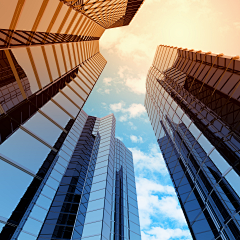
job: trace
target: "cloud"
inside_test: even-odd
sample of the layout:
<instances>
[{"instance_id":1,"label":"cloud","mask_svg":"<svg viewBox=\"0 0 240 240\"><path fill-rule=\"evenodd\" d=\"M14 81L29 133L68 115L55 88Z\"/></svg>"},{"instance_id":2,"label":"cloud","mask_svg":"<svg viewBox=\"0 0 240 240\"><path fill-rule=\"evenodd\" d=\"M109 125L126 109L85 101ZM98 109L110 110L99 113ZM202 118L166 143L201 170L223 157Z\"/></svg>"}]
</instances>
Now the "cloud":
<instances>
[{"instance_id":1,"label":"cloud","mask_svg":"<svg viewBox=\"0 0 240 240\"><path fill-rule=\"evenodd\" d=\"M120 122L124 122L128 120L128 116L127 115L124 115L120 116L119 120Z\"/></svg>"},{"instance_id":2,"label":"cloud","mask_svg":"<svg viewBox=\"0 0 240 240\"><path fill-rule=\"evenodd\" d=\"M133 76L133 75L130 68L126 66L120 66L118 72L119 77L124 80L121 82L126 86L127 86L130 91L135 93L139 95L141 94L145 94L146 90L146 86L145 88L146 82L146 75L142 74L137 74Z\"/></svg>"},{"instance_id":3,"label":"cloud","mask_svg":"<svg viewBox=\"0 0 240 240\"><path fill-rule=\"evenodd\" d=\"M129 89L131 91L137 94L145 94L146 92L146 86L145 88L146 80L146 76L142 75L138 75L138 77L137 78L131 77L127 77L125 80L125 84Z\"/></svg>"},{"instance_id":4,"label":"cloud","mask_svg":"<svg viewBox=\"0 0 240 240\"><path fill-rule=\"evenodd\" d=\"M157 172L162 174L165 175L167 174L167 169L162 155L157 145L156 144L152 144L149 149L149 153L148 151L147 153L142 151L138 148L129 148L130 151L132 151L134 164L135 170L142 174L144 174L146 171Z\"/></svg>"},{"instance_id":5,"label":"cloud","mask_svg":"<svg viewBox=\"0 0 240 240\"><path fill-rule=\"evenodd\" d=\"M240 30L240 22L234 22L234 26L235 26L237 30Z\"/></svg>"},{"instance_id":6,"label":"cloud","mask_svg":"<svg viewBox=\"0 0 240 240\"><path fill-rule=\"evenodd\" d=\"M104 78L103 81L104 84L110 86L113 79L111 78Z\"/></svg>"},{"instance_id":7,"label":"cloud","mask_svg":"<svg viewBox=\"0 0 240 240\"><path fill-rule=\"evenodd\" d=\"M122 110L125 105L125 103L123 102L118 102L120 103L110 104L109 106L112 111L117 112L122 111Z\"/></svg>"},{"instance_id":8,"label":"cloud","mask_svg":"<svg viewBox=\"0 0 240 240\"><path fill-rule=\"evenodd\" d=\"M98 92L101 94L110 94L111 89L110 91L110 89L106 89L98 88L97 91Z\"/></svg>"},{"instance_id":9,"label":"cloud","mask_svg":"<svg viewBox=\"0 0 240 240\"><path fill-rule=\"evenodd\" d=\"M130 120L128 123L131 128L131 129L136 130L137 128ZM149 122L149 121L148 120L148 122Z\"/></svg>"},{"instance_id":10,"label":"cloud","mask_svg":"<svg viewBox=\"0 0 240 240\"><path fill-rule=\"evenodd\" d=\"M174 189L170 182L166 183L168 177L166 165L157 145L158 144L151 144L146 152L144 152L138 148L128 148L131 152L132 150L136 179L136 184L138 203L140 222L141 229L143 230L142 235L143 240L171 239L171 237L177 237L185 239L189 236L189 231L180 229L186 227L186 222ZM161 233L163 234L163 238L158 235ZM175 229L177 233L174 233Z\"/></svg>"},{"instance_id":11,"label":"cloud","mask_svg":"<svg viewBox=\"0 0 240 240\"><path fill-rule=\"evenodd\" d=\"M112 110L114 112L122 112L123 114L120 118L119 120L122 122L125 121L129 120L128 119L140 117L144 114L146 113L145 107L141 104L134 103L132 104L127 108L125 108L125 104L122 100L121 102L109 105L111 111Z\"/></svg>"},{"instance_id":12,"label":"cloud","mask_svg":"<svg viewBox=\"0 0 240 240\"><path fill-rule=\"evenodd\" d=\"M110 89L106 89L103 91L107 94L111 93L110 92Z\"/></svg>"},{"instance_id":13,"label":"cloud","mask_svg":"<svg viewBox=\"0 0 240 240\"><path fill-rule=\"evenodd\" d=\"M172 228L167 228L165 229L161 227L154 227L150 230L145 232L142 232L142 240L160 240L158 239L165 240L175 239L182 240L190 240L192 239L188 230L183 230L179 228L171 229Z\"/></svg>"},{"instance_id":14,"label":"cloud","mask_svg":"<svg viewBox=\"0 0 240 240\"><path fill-rule=\"evenodd\" d=\"M174 188L172 186L159 184L156 180L150 180L146 178L138 177L140 178L136 178L136 184L138 196L137 195L138 201L139 212L140 218L140 222L142 229L148 229L155 220L156 222L160 221L159 226L162 223L166 222L166 220L170 220L176 223L180 226L184 226L186 223L183 213L178 203L177 197L176 197Z\"/></svg>"},{"instance_id":15,"label":"cloud","mask_svg":"<svg viewBox=\"0 0 240 240\"><path fill-rule=\"evenodd\" d=\"M145 107L141 104L138 104L134 103L132 104L131 104L129 108L125 109L127 110L125 111L129 113L129 117L132 118L136 118L141 116L146 113Z\"/></svg>"},{"instance_id":16,"label":"cloud","mask_svg":"<svg viewBox=\"0 0 240 240\"><path fill-rule=\"evenodd\" d=\"M119 77L123 79L125 77L124 72L128 70L129 72L130 68L126 66L120 66L118 72Z\"/></svg>"},{"instance_id":17,"label":"cloud","mask_svg":"<svg viewBox=\"0 0 240 240\"><path fill-rule=\"evenodd\" d=\"M130 135L130 138L132 142L137 143L143 143L143 140L141 136L138 137L134 135Z\"/></svg>"},{"instance_id":18,"label":"cloud","mask_svg":"<svg viewBox=\"0 0 240 240\"><path fill-rule=\"evenodd\" d=\"M110 29L104 33L104 34L101 39L100 43L102 48L110 51L114 49L114 51L113 52L123 59L131 57L134 62L140 62L145 60L145 56L152 57L152 52L148 50L152 48L151 44L152 42L151 36L147 34L141 34L141 37L137 34L135 34L126 29L127 30L119 28L117 29Z\"/></svg>"}]
</instances>

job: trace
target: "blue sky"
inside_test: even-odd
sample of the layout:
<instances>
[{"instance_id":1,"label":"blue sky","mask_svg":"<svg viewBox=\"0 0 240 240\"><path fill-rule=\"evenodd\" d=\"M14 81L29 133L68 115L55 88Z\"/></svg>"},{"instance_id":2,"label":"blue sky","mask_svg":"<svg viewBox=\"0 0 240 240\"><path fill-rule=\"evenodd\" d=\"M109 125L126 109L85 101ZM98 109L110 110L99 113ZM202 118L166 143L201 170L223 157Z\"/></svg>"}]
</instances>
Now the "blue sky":
<instances>
[{"instance_id":1,"label":"blue sky","mask_svg":"<svg viewBox=\"0 0 240 240\"><path fill-rule=\"evenodd\" d=\"M114 62L109 61L107 65L85 105L84 110L90 115L101 117L108 115L110 113L114 113L116 120L116 137L123 141L126 146L133 152L135 167L136 179L142 236L142 240L169 239L191 239L187 226L178 202L162 156L156 142L156 139L144 107L144 102L145 88L144 84L135 87L135 82L139 81L137 76L135 80L130 68L124 65L124 60L120 58L114 60ZM107 50L102 49L101 53L106 59L111 58L111 53ZM126 84L128 76L130 84ZM149 61L149 68L151 63Z\"/></svg>"},{"instance_id":2,"label":"blue sky","mask_svg":"<svg viewBox=\"0 0 240 240\"><path fill-rule=\"evenodd\" d=\"M163 159L158 146L144 106L145 88L145 82L148 70L152 63L157 45L161 44L218 53L222 52L230 56L240 55L240 46L238 42L240 35L240 20L238 12L240 5L239 0L230 0L231 4L222 0L146 0L129 26L106 31L100 40L101 52L108 62L84 108L88 114L102 117L110 113L114 113L117 120L116 127L116 137L122 140L127 147L131 149L134 158L141 228L143 240L169 240L192 239L188 230L183 214L181 210Z\"/></svg>"}]
</instances>

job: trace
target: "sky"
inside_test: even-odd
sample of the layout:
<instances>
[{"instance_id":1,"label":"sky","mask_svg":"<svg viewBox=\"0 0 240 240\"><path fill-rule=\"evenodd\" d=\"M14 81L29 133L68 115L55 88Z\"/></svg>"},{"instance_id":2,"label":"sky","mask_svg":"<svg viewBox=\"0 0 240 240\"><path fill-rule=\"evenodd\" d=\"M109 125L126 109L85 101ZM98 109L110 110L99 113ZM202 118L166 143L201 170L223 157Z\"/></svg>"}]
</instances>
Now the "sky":
<instances>
[{"instance_id":1,"label":"sky","mask_svg":"<svg viewBox=\"0 0 240 240\"><path fill-rule=\"evenodd\" d=\"M145 83L148 70L151 66L156 48L160 44L204 51L210 51L214 53L224 53L224 55L233 56L240 55L240 46L239 42L240 32L240 17L239 13L240 5L240 0L167 0L146 0L129 26L106 30L100 41L100 52L108 62L94 89L83 109L90 115L102 117L114 112L117 121L116 126L116 137L123 141L126 146L132 151L134 159L137 189L142 240L188 240L192 239L189 232L165 164L158 146L144 106L145 88Z\"/></svg>"}]
</instances>

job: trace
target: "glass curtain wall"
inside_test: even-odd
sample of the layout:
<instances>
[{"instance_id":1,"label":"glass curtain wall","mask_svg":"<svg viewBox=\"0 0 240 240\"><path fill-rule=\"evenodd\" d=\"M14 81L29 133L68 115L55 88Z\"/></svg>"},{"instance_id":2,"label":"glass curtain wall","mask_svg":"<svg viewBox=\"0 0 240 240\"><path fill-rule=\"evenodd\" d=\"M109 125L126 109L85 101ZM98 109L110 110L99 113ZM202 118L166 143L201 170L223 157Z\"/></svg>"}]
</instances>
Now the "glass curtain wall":
<instances>
[{"instance_id":1,"label":"glass curtain wall","mask_svg":"<svg viewBox=\"0 0 240 240\"><path fill-rule=\"evenodd\" d=\"M177 66L180 60L176 61L170 59L177 59L178 55L176 49L165 47L158 47L153 65L150 69L148 74L146 87L147 91L145 101L145 106L159 145L167 166L190 230L194 239L239 239L240 233L240 192L239 183L240 178L236 164L239 153L239 142L236 134L233 134L232 128L224 120L201 101L193 95L185 88L184 81L188 77L186 73L180 71L185 65L188 60L184 59L181 67ZM191 73L191 60L188 66ZM195 65L195 71L199 70ZM171 55L175 57L170 58Z\"/></svg>"}]
</instances>

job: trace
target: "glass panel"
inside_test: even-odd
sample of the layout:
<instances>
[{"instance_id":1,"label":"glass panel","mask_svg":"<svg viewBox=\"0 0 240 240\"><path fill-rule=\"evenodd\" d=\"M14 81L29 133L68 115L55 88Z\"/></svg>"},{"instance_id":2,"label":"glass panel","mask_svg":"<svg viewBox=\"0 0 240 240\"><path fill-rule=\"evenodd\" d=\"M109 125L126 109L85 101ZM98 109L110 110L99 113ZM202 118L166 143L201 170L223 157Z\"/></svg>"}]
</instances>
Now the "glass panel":
<instances>
[{"instance_id":1,"label":"glass panel","mask_svg":"<svg viewBox=\"0 0 240 240\"><path fill-rule=\"evenodd\" d=\"M85 238L83 237L91 236L99 234L101 234L102 225L102 221L98 222L97 222L89 224L85 224L83 229L83 233L82 237Z\"/></svg>"},{"instance_id":2,"label":"glass panel","mask_svg":"<svg viewBox=\"0 0 240 240\"><path fill-rule=\"evenodd\" d=\"M105 189L106 185L106 181L101 181L103 182L97 182L99 183L92 184L91 191L93 192L101 189Z\"/></svg>"},{"instance_id":3,"label":"glass panel","mask_svg":"<svg viewBox=\"0 0 240 240\"><path fill-rule=\"evenodd\" d=\"M212 153L209 156L219 170L222 174L227 170L230 166L226 161L219 153L215 148Z\"/></svg>"},{"instance_id":4,"label":"glass panel","mask_svg":"<svg viewBox=\"0 0 240 240\"><path fill-rule=\"evenodd\" d=\"M0 200L1 212L0 216L4 217L8 219L11 215L13 210L14 210L30 184L34 178L12 166L0 160L0 182L3 184L0 184L0 191L1 195ZM15 195L9 194L10 189L13 194Z\"/></svg>"},{"instance_id":5,"label":"glass panel","mask_svg":"<svg viewBox=\"0 0 240 240\"><path fill-rule=\"evenodd\" d=\"M240 195L240 176L232 169L225 177L235 191L238 195L239 197Z\"/></svg>"},{"instance_id":6,"label":"glass panel","mask_svg":"<svg viewBox=\"0 0 240 240\"><path fill-rule=\"evenodd\" d=\"M89 201L87 211L92 211L98 209L104 208L104 198L99 199L94 201Z\"/></svg>"},{"instance_id":7,"label":"glass panel","mask_svg":"<svg viewBox=\"0 0 240 240\"><path fill-rule=\"evenodd\" d=\"M34 138L25 132L23 130L19 129L10 138L5 141L0 146L0 152L7 157L26 167L34 172L37 172L40 167L50 151L50 149ZM14 147L14 152L13 149L13 145Z\"/></svg>"},{"instance_id":8,"label":"glass panel","mask_svg":"<svg viewBox=\"0 0 240 240\"><path fill-rule=\"evenodd\" d=\"M193 122L192 122L189 128L190 131L195 138L196 140L198 138L201 133L201 131L197 128Z\"/></svg>"},{"instance_id":9,"label":"glass panel","mask_svg":"<svg viewBox=\"0 0 240 240\"><path fill-rule=\"evenodd\" d=\"M62 132L62 130L55 125L42 115L41 114L37 112L36 114L23 125L33 133L38 136L52 146L54 146L55 143Z\"/></svg>"},{"instance_id":10,"label":"glass panel","mask_svg":"<svg viewBox=\"0 0 240 240\"><path fill-rule=\"evenodd\" d=\"M70 119L70 116L68 115L55 104L52 102L50 101L44 105L41 109L44 113L45 113L55 121L63 127L65 127L67 123Z\"/></svg>"},{"instance_id":11,"label":"glass panel","mask_svg":"<svg viewBox=\"0 0 240 240\"><path fill-rule=\"evenodd\" d=\"M91 201L102 198L105 196L105 189L103 189L98 191L92 192L91 191L90 196L89 201Z\"/></svg>"},{"instance_id":12,"label":"glass panel","mask_svg":"<svg viewBox=\"0 0 240 240\"><path fill-rule=\"evenodd\" d=\"M206 153L208 153L213 147L213 146L207 139L204 135L201 135L199 139L198 140L198 141Z\"/></svg>"}]
</instances>

